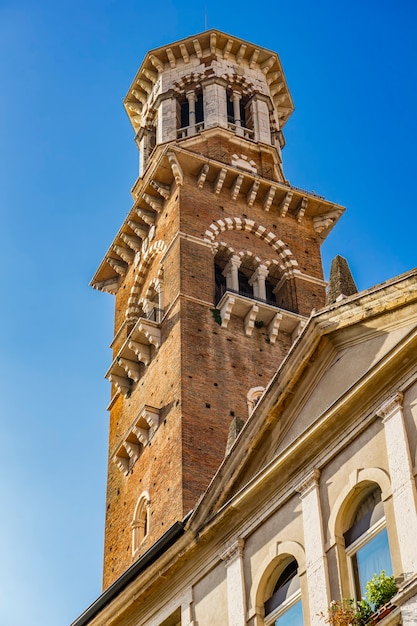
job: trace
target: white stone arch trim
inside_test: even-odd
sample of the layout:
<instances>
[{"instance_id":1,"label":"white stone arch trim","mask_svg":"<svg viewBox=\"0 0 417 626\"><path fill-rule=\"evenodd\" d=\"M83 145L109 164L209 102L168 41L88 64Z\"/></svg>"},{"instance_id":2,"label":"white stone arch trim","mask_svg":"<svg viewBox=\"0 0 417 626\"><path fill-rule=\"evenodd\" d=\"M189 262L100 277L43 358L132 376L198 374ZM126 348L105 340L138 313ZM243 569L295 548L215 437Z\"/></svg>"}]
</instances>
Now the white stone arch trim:
<instances>
[{"instance_id":1,"label":"white stone arch trim","mask_svg":"<svg viewBox=\"0 0 417 626\"><path fill-rule=\"evenodd\" d=\"M174 83L173 91L178 95L184 95L191 84L197 88L201 88L201 81L204 80L205 76L202 72L190 72L189 74L182 76L179 80Z\"/></svg>"},{"instance_id":2,"label":"white stone arch trim","mask_svg":"<svg viewBox=\"0 0 417 626\"><path fill-rule=\"evenodd\" d=\"M148 491L143 491L138 498L135 508L133 518L131 523L132 535L132 556L135 556L143 540L148 533L149 529L149 517L150 500Z\"/></svg>"},{"instance_id":3,"label":"white stone arch trim","mask_svg":"<svg viewBox=\"0 0 417 626\"><path fill-rule=\"evenodd\" d=\"M129 295L126 313L126 319L133 319L139 310L138 303L138 297L145 279L150 263L157 254L165 253L167 248L165 242L162 240L157 240L150 245L146 251L141 257L137 267L135 278ZM158 277L162 276L161 272L163 268L159 268L158 273Z\"/></svg>"},{"instance_id":4,"label":"white stone arch trim","mask_svg":"<svg viewBox=\"0 0 417 626\"><path fill-rule=\"evenodd\" d=\"M239 230L249 232L256 235L263 240L275 250L282 263L282 270L292 275L294 273L300 273L297 261L286 244L276 237L276 235L270 231L264 226L259 224L253 220L246 218L234 217L236 218L225 218L212 223L205 232L204 240L209 243L216 244L215 240L221 232L232 230ZM213 244L213 252L216 252L217 246Z\"/></svg>"},{"instance_id":5,"label":"white stone arch trim","mask_svg":"<svg viewBox=\"0 0 417 626\"><path fill-rule=\"evenodd\" d=\"M254 267L256 267L262 263L261 258L259 257L249 250L245 249L238 252L238 256L240 256L242 263L246 260L250 262L253 262Z\"/></svg>"},{"instance_id":6,"label":"white stone arch trim","mask_svg":"<svg viewBox=\"0 0 417 626\"><path fill-rule=\"evenodd\" d=\"M300 543L293 541L283 541L271 545L269 553L263 560L259 566L254 576L252 586L250 590L248 611L250 616L257 615L263 615L265 599L268 595L272 591L276 581L272 577L274 572L283 560L287 557L292 557L297 561L299 575L304 573L306 565L305 552L303 547Z\"/></svg>"},{"instance_id":7,"label":"white stone arch trim","mask_svg":"<svg viewBox=\"0 0 417 626\"><path fill-rule=\"evenodd\" d=\"M374 483L380 487L382 500L386 500L391 494L391 484L389 476L386 471L380 468L360 468L351 473L347 484L342 488L331 509L327 527L327 531L329 539L326 546L326 550L336 543L336 537L341 537L343 534L343 523L353 506L359 495L369 484Z\"/></svg>"},{"instance_id":8,"label":"white stone arch trim","mask_svg":"<svg viewBox=\"0 0 417 626\"><path fill-rule=\"evenodd\" d=\"M148 302L150 298L152 291L156 292L157 294L161 294L163 290L163 284L162 277L163 273L162 268L159 268L158 275L151 280L147 286L145 294L143 298L141 298L144 302Z\"/></svg>"},{"instance_id":9,"label":"white stone arch trim","mask_svg":"<svg viewBox=\"0 0 417 626\"><path fill-rule=\"evenodd\" d=\"M247 402L249 414L252 412L256 405L257 401L263 394L265 390L265 387L261 386L257 386L250 389L247 394Z\"/></svg>"},{"instance_id":10,"label":"white stone arch trim","mask_svg":"<svg viewBox=\"0 0 417 626\"><path fill-rule=\"evenodd\" d=\"M230 245L225 242L216 242L216 243L213 248L214 254L217 255L218 253L226 251L227 255L230 256L235 255L233 254L238 254L234 248Z\"/></svg>"},{"instance_id":11,"label":"white stone arch trim","mask_svg":"<svg viewBox=\"0 0 417 626\"><path fill-rule=\"evenodd\" d=\"M238 251L229 244L225 242L215 242L213 245L213 250L216 257L221 254L229 258L234 255L239 256L243 262L244 257L254 259L256 266L263 265L271 272L275 268L279 268L281 272L285 272L285 266L277 259L267 259L258 257L248 250L242 250Z\"/></svg>"},{"instance_id":12,"label":"white stone arch trim","mask_svg":"<svg viewBox=\"0 0 417 626\"><path fill-rule=\"evenodd\" d=\"M255 91L255 87L252 82L249 82L247 78L236 73L232 74L224 73L222 77L227 83L227 89L234 89L239 88L242 94L250 97L254 95Z\"/></svg>"}]
</instances>

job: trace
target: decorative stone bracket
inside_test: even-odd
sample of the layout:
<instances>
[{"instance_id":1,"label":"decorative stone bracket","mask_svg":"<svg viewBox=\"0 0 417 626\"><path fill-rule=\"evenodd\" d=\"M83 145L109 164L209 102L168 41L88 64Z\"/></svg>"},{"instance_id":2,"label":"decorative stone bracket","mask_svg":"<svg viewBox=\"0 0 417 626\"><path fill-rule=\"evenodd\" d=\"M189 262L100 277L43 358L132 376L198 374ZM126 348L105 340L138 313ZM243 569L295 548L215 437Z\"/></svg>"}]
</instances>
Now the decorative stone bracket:
<instances>
[{"instance_id":1,"label":"decorative stone bracket","mask_svg":"<svg viewBox=\"0 0 417 626\"><path fill-rule=\"evenodd\" d=\"M140 317L129 336L120 349L105 376L109 381L115 385L118 393L122 393L125 397L129 397L133 387L133 384L138 382L144 372L145 367L149 365L151 358L151 346L158 350L161 343L161 334L159 323L144 319Z\"/></svg>"},{"instance_id":2,"label":"decorative stone bracket","mask_svg":"<svg viewBox=\"0 0 417 626\"><path fill-rule=\"evenodd\" d=\"M145 404L139 412L132 425L124 437L122 443L119 445L113 458L120 471L127 475L136 462L145 446L150 442L159 425L159 409L146 405Z\"/></svg>"},{"instance_id":3,"label":"decorative stone bracket","mask_svg":"<svg viewBox=\"0 0 417 626\"><path fill-rule=\"evenodd\" d=\"M300 315L261 301L255 300L237 293L231 290L227 290L217 305L220 312L221 322L221 327L227 328L232 314L237 317L243 320L245 335L251 336L255 326L265 327L267 337L270 343L275 343L277 336L281 330L292 335L293 339L296 339L300 331L304 326L306 321L305 317Z\"/></svg>"}]
</instances>

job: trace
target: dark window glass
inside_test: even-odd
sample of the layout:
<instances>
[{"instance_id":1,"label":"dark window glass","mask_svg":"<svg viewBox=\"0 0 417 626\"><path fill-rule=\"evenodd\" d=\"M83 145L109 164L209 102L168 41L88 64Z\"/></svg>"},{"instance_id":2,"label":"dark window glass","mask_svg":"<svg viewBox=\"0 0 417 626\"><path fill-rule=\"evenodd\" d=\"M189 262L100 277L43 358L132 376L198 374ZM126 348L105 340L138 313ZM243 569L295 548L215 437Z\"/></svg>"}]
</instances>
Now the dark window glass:
<instances>
[{"instance_id":1,"label":"dark window glass","mask_svg":"<svg viewBox=\"0 0 417 626\"><path fill-rule=\"evenodd\" d=\"M197 97L195 106L196 116L196 123L200 123L204 121L203 97L202 92L200 92Z\"/></svg>"},{"instance_id":2,"label":"dark window glass","mask_svg":"<svg viewBox=\"0 0 417 626\"><path fill-rule=\"evenodd\" d=\"M239 291L242 295L246 295L250 297L253 297L253 290L251 286L249 284L249 280L247 276L242 272L239 270L238 274L239 286Z\"/></svg>"},{"instance_id":3,"label":"dark window glass","mask_svg":"<svg viewBox=\"0 0 417 626\"><path fill-rule=\"evenodd\" d=\"M181 128L187 127L189 124L189 104L187 100L186 100L181 103L181 114L180 118L181 124Z\"/></svg>"},{"instance_id":4,"label":"dark window glass","mask_svg":"<svg viewBox=\"0 0 417 626\"><path fill-rule=\"evenodd\" d=\"M230 95L227 95L227 110L228 122L233 124L234 122L234 112L233 103Z\"/></svg>"}]
</instances>

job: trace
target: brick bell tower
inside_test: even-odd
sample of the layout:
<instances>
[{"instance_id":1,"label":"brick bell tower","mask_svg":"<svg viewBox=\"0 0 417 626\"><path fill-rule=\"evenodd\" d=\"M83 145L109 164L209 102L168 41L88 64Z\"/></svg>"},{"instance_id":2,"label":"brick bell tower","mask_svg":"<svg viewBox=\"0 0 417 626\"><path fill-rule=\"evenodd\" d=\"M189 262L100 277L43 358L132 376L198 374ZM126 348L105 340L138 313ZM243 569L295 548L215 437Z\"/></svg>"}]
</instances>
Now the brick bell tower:
<instances>
[{"instance_id":1,"label":"brick bell tower","mask_svg":"<svg viewBox=\"0 0 417 626\"><path fill-rule=\"evenodd\" d=\"M277 54L213 29L147 53L124 102L140 153L140 175L132 189L133 205L91 283L95 288L116 295L112 362L106 376L111 383L109 450L104 572L105 589L196 504L266 385L289 350L312 310L325 305L325 290L319 246L342 213L343 208L288 183L282 169L283 128L294 108Z\"/></svg>"}]
</instances>

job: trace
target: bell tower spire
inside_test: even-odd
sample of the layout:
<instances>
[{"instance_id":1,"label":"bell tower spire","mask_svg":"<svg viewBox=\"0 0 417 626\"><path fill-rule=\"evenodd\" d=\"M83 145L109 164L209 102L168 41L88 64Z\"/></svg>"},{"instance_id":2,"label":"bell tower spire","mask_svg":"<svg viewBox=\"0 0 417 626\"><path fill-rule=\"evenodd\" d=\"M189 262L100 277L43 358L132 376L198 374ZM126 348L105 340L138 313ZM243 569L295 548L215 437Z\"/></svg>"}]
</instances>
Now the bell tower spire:
<instances>
[{"instance_id":1,"label":"bell tower spire","mask_svg":"<svg viewBox=\"0 0 417 626\"><path fill-rule=\"evenodd\" d=\"M266 385L298 336L312 310L324 306L326 299L320 252L321 243L343 212L343 208L307 191L289 185L282 168L283 129L294 107L277 54L213 29L147 53L124 101L140 153L140 174L132 189L133 205L92 281L93 288L115 294L115 324L112 344L113 358L106 375L111 383L109 453L104 570L104 588L109 585L194 507L218 468L227 450L233 455L232 435L239 431Z\"/></svg>"}]
</instances>

